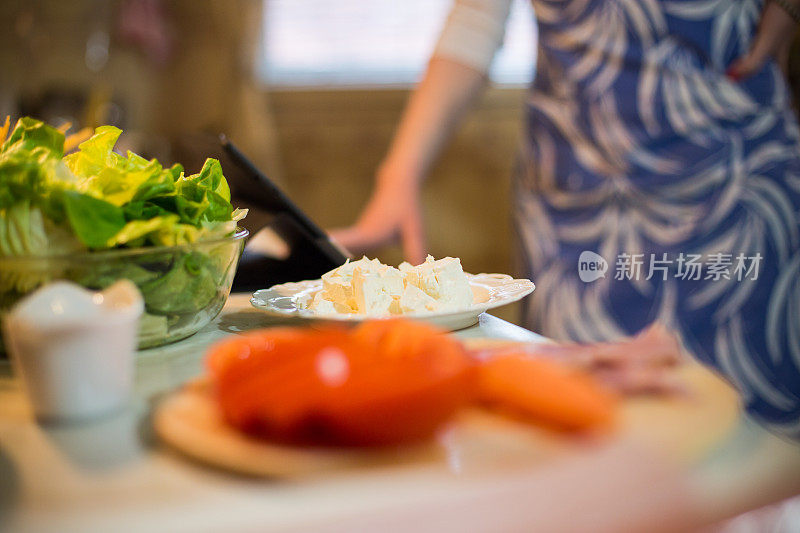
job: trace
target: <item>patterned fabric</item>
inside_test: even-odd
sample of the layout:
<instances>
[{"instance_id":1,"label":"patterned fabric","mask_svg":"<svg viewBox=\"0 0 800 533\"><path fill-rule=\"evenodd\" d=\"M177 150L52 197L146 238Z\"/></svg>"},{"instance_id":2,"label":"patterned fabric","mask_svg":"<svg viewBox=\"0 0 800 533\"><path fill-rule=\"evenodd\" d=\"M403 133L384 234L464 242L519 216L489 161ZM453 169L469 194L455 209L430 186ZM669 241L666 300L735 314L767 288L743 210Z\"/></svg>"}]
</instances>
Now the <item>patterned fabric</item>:
<instances>
[{"instance_id":1,"label":"patterned fabric","mask_svg":"<svg viewBox=\"0 0 800 533\"><path fill-rule=\"evenodd\" d=\"M540 49L536 78L528 102L528 132L514 186L515 224L528 273L538 284L526 310L528 326L554 338L584 341L605 340L636 332L659 319L678 329L687 348L701 360L717 368L739 388L751 413L785 433L800 437L800 135L782 74L773 63L751 78L738 84L723 75L728 66L747 51L762 10L761 0L535 0ZM607 260L606 276L590 282L581 281L578 267L580 254L588 249ZM700 269L687 275L691 258Z\"/></svg>"}]
</instances>

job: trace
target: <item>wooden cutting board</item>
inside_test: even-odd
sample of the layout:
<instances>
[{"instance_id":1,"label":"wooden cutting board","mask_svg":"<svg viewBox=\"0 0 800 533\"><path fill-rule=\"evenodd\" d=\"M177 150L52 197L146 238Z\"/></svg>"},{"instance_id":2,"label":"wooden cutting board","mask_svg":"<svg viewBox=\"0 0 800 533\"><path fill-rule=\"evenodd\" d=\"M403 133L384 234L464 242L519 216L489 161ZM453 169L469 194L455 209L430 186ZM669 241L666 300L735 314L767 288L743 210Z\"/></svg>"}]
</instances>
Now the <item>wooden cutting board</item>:
<instances>
[{"instance_id":1,"label":"wooden cutting board","mask_svg":"<svg viewBox=\"0 0 800 533\"><path fill-rule=\"evenodd\" d=\"M530 467L613 440L642 442L683 463L690 464L701 459L736 426L740 411L737 394L731 386L708 370L695 363L687 363L677 370L686 393L671 397L645 396L623 400L619 424L613 434L592 437L569 435L508 418L479 408L465 410L431 442L423 445L374 451L289 447L249 438L225 424L205 380L195 381L170 394L159 403L153 417L156 433L170 446L196 460L245 475L284 478L304 478L335 473L350 473L377 468L418 468L479 474Z\"/></svg>"}]
</instances>

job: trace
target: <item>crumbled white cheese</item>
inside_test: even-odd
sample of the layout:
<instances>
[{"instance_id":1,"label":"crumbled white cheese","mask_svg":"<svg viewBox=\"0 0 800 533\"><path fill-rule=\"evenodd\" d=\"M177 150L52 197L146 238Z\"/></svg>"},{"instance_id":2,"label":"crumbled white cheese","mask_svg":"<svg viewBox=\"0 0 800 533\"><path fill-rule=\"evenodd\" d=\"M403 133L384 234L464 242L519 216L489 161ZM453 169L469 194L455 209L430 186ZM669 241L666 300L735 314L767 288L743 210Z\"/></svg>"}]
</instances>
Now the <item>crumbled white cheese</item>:
<instances>
[{"instance_id":1,"label":"crumbled white cheese","mask_svg":"<svg viewBox=\"0 0 800 533\"><path fill-rule=\"evenodd\" d=\"M324 291L320 291L315 294L308 307L314 309L317 314L323 314L327 315L336 314L347 314L356 312L354 309L345 304L325 298Z\"/></svg>"},{"instance_id":2,"label":"crumbled white cheese","mask_svg":"<svg viewBox=\"0 0 800 533\"><path fill-rule=\"evenodd\" d=\"M433 311L437 310L437 301L414 285L408 285L405 289L399 301L400 308L403 313L413 313L418 312Z\"/></svg>"},{"instance_id":3,"label":"crumbled white cheese","mask_svg":"<svg viewBox=\"0 0 800 533\"><path fill-rule=\"evenodd\" d=\"M353 273L352 284L355 299L358 312L372 316L378 316L391 314L393 302L401 296L405 287L403 278L399 270L388 266L383 266L377 270L356 268Z\"/></svg>"},{"instance_id":4,"label":"crumbled white cheese","mask_svg":"<svg viewBox=\"0 0 800 533\"><path fill-rule=\"evenodd\" d=\"M415 267L405 268L407 284L417 287L436 301L440 310L449 310L467 307L473 302L473 293L470 285L462 269L459 259L448 257L438 260L429 255L424 263Z\"/></svg>"},{"instance_id":5,"label":"crumbled white cheese","mask_svg":"<svg viewBox=\"0 0 800 533\"><path fill-rule=\"evenodd\" d=\"M463 271L459 259L448 257L437 261L429 255L423 264L415 266L403 262L398 268L383 264L378 260L364 257L358 261L348 262L322 276L322 289L311 298L299 304L303 307L314 310L317 314L356 313L371 316L382 316L400 314L451 310L468 307L473 301L473 292Z\"/></svg>"}]
</instances>

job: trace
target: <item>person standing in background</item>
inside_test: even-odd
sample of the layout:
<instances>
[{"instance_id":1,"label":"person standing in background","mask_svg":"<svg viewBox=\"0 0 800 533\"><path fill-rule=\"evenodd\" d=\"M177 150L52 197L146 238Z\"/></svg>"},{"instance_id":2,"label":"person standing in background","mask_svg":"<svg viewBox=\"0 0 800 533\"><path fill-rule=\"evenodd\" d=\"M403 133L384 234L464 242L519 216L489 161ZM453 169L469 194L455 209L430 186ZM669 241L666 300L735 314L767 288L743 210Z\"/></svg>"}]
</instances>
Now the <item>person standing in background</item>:
<instances>
[{"instance_id":1,"label":"person standing in background","mask_svg":"<svg viewBox=\"0 0 800 533\"><path fill-rule=\"evenodd\" d=\"M527 124L513 184L513 217L522 274L537 280L538 290L526 304L524 324L554 339L592 342L632 334L657 321L670 327L697 358L718 368L739 388L751 413L783 432L800 438L800 145L800 132L780 66L800 18L799 0L533 0L540 38L537 71L527 102ZM421 262L425 251L419 193L425 176L451 132L485 86L487 70L502 38L511 0L456 0L424 77L408 105L387 155L378 172L372 197L354 226L332 232L334 239L358 253L399 238L408 261ZM598 277L581 275L579 267L586 257L605 268Z\"/></svg>"}]
</instances>

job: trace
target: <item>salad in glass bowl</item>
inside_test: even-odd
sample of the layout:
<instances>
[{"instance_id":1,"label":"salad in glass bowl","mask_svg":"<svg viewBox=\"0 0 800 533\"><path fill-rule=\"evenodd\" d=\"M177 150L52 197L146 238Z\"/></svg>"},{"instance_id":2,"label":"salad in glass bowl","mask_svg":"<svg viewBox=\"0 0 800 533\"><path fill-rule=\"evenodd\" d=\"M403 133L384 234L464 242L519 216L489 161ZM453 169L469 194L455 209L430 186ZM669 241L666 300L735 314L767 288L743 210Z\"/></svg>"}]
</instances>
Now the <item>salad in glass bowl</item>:
<instances>
[{"instance_id":1,"label":"salad in glass bowl","mask_svg":"<svg viewBox=\"0 0 800 533\"><path fill-rule=\"evenodd\" d=\"M137 285L145 301L145 312L140 325L139 347L158 346L193 334L217 315L227 299L247 231L236 227L247 211L235 208L230 204L230 191L218 160L208 158L199 173L187 175L180 164L165 169L156 159L148 160L129 151L125 156L112 151L122 131L112 126L101 126L74 151L65 155L65 135L61 131L33 118L21 118L8 135L8 118L0 134L0 194L0 314L6 312L20 298L52 280L67 279L91 289L103 289L119 279L129 279Z\"/></svg>"}]
</instances>

